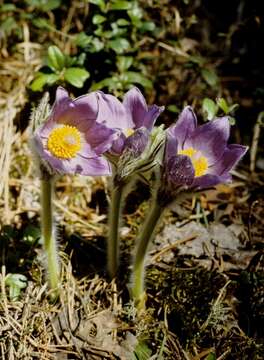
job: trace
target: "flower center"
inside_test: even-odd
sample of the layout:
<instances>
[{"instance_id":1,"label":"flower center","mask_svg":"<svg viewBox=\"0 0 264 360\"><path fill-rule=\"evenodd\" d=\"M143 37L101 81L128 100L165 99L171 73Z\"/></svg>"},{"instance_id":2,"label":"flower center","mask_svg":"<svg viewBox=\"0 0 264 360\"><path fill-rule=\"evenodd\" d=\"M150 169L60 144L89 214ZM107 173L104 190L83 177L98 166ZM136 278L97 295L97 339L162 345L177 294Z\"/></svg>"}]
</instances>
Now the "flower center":
<instances>
[{"instance_id":1,"label":"flower center","mask_svg":"<svg viewBox=\"0 0 264 360\"><path fill-rule=\"evenodd\" d=\"M47 143L47 147L50 152L57 158L70 159L76 156L77 152L81 149L81 135L79 131L76 127L68 125L64 125L64 126L53 129L49 135Z\"/></svg>"},{"instance_id":2,"label":"flower center","mask_svg":"<svg viewBox=\"0 0 264 360\"><path fill-rule=\"evenodd\" d=\"M134 134L135 130L131 128L128 128L123 131L125 136L128 137Z\"/></svg>"},{"instance_id":3,"label":"flower center","mask_svg":"<svg viewBox=\"0 0 264 360\"><path fill-rule=\"evenodd\" d=\"M208 168L208 161L206 157L200 155L197 150L196 150L191 147L183 150L180 150L178 153L182 155L186 155L190 157L193 166L195 171L195 177L197 177L201 176L205 174Z\"/></svg>"}]
</instances>

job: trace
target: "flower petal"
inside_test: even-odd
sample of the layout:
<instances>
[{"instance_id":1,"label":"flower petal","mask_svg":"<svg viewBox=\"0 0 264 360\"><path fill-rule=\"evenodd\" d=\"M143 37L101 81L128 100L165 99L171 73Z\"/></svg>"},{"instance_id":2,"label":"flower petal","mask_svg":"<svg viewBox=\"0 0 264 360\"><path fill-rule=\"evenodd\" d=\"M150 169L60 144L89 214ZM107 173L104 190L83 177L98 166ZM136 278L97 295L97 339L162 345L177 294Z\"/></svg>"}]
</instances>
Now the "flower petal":
<instances>
[{"instance_id":1,"label":"flower petal","mask_svg":"<svg viewBox=\"0 0 264 360\"><path fill-rule=\"evenodd\" d=\"M125 109L131 114L134 125L135 128L139 128L143 126L150 130L152 129L157 118L164 109L164 107L159 107L155 105L148 107L144 97L141 92L137 87L134 87L125 94L123 102Z\"/></svg>"},{"instance_id":2,"label":"flower petal","mask_svg":"<svg viewBox=\"0 0 264 360\"><path fill-rule=\"evenodd\" d=\"M133 122L136 128L140 128L143 124L144 118L148 110L148 106L147 105L144 97L140 91L137 87L133 87L132 89L127 92L124 96L123 104L128 113L130 113L133 120Z\"/></svg>"},{"instance_id":3,"label":"flower petal","mask_svg":"<svg viewBox=\"0 0 264 360\"><path fill-rule=\"evenodd\" d=\"M177 155L169 158L165 171L165 176L170 186L175 187L182 185L185 186L189 186L193 183L194 177L195 172L190 158L188 156L184 155Z\"/></svg>"},{"instance_id":4,"label":"flower petal","mask_svg":"<svg viewBox=\"0 0 264 360\"><path fill-rule=\"evenodd\" d=\"M54 120L58 123L71 125L77 127L80 131L85 132L93 123L95 121L98 114L98 100L95 92L87 95L81 96L73 100L64 98L61 101L57 102L57 98L53 110L53 116Z\"/></svg>"},{"instance_id":5,"label":"flower petal","mask_svg":"<svg viewBox=\"0 0 264 360\"><path fill-rule=\"evenodd\" d=\"M134 133L126 139L124 149L126 151L128 151L134 155L134 157L137 157L142 154L148 144L150 132L145 128L143 126L142 128L136 129Z\"/></svg>"},{"instance_id":6,"label":"flower petal","mask_svg":"<svg viewBox=\"0 0 264 360\"><path fill-rule=\"evenodd\" d=\"M173 157L177 154L178 144L177 138L175 136L174 130L174 126L172 126L168 128L166 132L166 136L165 161L166 163L169 159L169 158Z\"/></svg>"},{"instance_id":7,"label":"flower petal","mask_svg":"<svg viewBox=\"0 0 264 360\"><path fill-rule=\"evenodd\" d=\"M103 124L102 124L95 122L92 127L90 127L84 135L85 135L85 139L89 145L90 145L92 150L98 155L100 155L110 149L114 140L116 139L117 135L117 134L116 130L108 128L108 127Z\"/></svg>"},{"instance_id":8,"label":"flower petal","mask_svg":"<svg viewBox=\"0 0 264 360\"><path fill-rule=\"evenodd\" d=\"M75 158L68 160L62 160L64 171L65 169L65 173L74 174L79 174L87 176L102 176L111 175L111 168L110 164L106 159L101 156L101 157L90 158L88 159L81 156L76 156Z\"/></svg>"},{"instance_id":9,"label":"flower petal","mask_svg":"<svg viewBox=\"0 0 264 360\"><path fill-rule=\"evenodd\" d=\"M191 137L187 139L184 145L184 148L192 147L197 150L200 150L202 153L208 160L209 165L213 165L218 159L222 157L224 151L227 145L227 141L229 137L230 133L230 125L228 117L221 117L223 118L218 118L198 127L194 132Z\"/></svg>"},{"instance_id":10,"label":"flower petal","mask_svg":"<svg viewBox=\"0 0 264 360\"><path fill-rule=\"evenodd\" d=\"M126 137L121 131L117 139L113 141L112 148L111 146L110 152L114 155L120 155L122 152L125 146Z\"/></svg>"},{"instance_id":11,"label":"flower petal","mask_svg":"<svg viewBox=\"0 0 264 360\"><path fill-rule=\"evenodd\" d=\"M98 113L98 101L95 93L90 94L81 96L73 100L69 96L66 90L62 87L58 87L56 94L56 98L49 117L47 120L39 130L42 137L47 137L50 132L55 125L56 124L65 124L77 127L79 131L84 132L92 125L96 118Z\"/></svg>"},{"instance_id":12,"label":"flower petal","mask_svg":"<svg viewBox=\"0 0 264 360\"><path fill-rule=\"evenodd\" d=\"M123 104L115 97L111 95L98 91L97 95L99 107L99 113L98 111L97 121L109 127L118 129L125 130L129 128L134 128L134 123L133 123L131 114L129 114Z\"/></svg>"},{"instance_id":13,"label":"flower petal","mask_svg":"<svg viewBox=\"0 0 264 360\"><path fill-rule=\"evenodd\" d=\"M183 110L179 116L179 117L175 125L171 126L171 132L178 142L179 149L183 149L184 144L187 138L189 138L195 130L197 126L197 119L194 113L192 107L188 106L183 109Z\"/></svg>"},{"instance_id":14,"label":"flower petal","mask_svg":"<svg viewBox=\"0 0 264 360\"><path fill-rule=\"evenodd\" d=\"M227 180L227 178L221 178L220 176L211 174L207 174L199 177L195 177L192 187L194 187L200 189L207 188L215 186L220 183L228 181Z\"/></svg>"},{"instance_id":15,"label":"flower petal","mask_svg":"<svg viewBox=\"0 0 264 360\"><path fill-rule=\"evenodd\" d=\"M48 150L44 148L42 140L37 133L33 138L33 145L39 155L40 159L47 163L53 170L59 173L64 174L79 174L92 176L96 176L111 175L111 169L110 165L108 161L102 157L94 157L90 158L78 155L74 158L66 160L54 157Z\"/></svg>"},{"instance_id":16,"label":"flower petal","mask_svg":"<svg viewBox=\"0 0 264 360\"><path fill-rule=\"evenodd\" d=\"M164 111L165 107L163 106L158 106L154 104L149 107L148 111L145 116L143 122L142 126L146 127L147 129L151 131L159 115Z\"/></svg>"},{"instance_id":17,"label":"flower petal","mask_svg":"<svg viewBox=\"0 0 264 360\"><path fill-rule=\"evenodd\" d=\"M232 145L228 145L223 153L221 158L210 168L209 169L210 173L219 175L220 176L224 175L230 171L245 154L247 152L248 148L248 147L242 145L234 144L230 144Z\"/></svg>"}]
</instances>

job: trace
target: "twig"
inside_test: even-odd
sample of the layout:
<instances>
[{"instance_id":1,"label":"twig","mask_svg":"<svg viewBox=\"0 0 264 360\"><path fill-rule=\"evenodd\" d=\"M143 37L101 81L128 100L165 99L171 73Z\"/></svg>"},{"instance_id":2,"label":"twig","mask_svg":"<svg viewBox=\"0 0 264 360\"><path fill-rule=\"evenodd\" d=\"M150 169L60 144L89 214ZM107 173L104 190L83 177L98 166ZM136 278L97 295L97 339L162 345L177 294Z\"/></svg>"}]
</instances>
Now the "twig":
<instances>
[{"instance_id":1,"label":"twig","mask_svg":"<svg viewBox=\"0 0 264 360\"><path fill-rule=\"evenodd\" d=\"M254 127L253 134L252 143L250 153L250 170L252 174L255 171L256 159L257 152L259 139L260 137L260 132L263 119L264 115L264 111L260 113L259 114L256 123Z\"/></svg>"}]
</instances>

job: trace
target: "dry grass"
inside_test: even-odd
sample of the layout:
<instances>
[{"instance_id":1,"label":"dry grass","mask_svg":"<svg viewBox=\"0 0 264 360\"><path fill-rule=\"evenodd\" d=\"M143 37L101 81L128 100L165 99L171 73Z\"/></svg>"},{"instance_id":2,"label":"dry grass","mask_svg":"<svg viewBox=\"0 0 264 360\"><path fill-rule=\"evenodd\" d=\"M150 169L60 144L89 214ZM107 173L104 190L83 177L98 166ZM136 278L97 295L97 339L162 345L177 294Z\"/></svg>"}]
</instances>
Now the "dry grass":
<instances>
[{"instance_id":1,"label":"dry grass","mask_svg":"<svg viewBox=\"0 0 264 360\"><path fill-rule=\"evenodd\" d=\"M1 81L0 88L0 172L1 176L0 189L0 199L1 203L4 207L4 211L0 219L6 223L10 223L13 216L10 209L10 198L9 193L10 179L9 175L10 171L10 167L16 155L12 150L12 146L19 140L20 134L15 132L15 121L16 117L21 111L27 102L27 87L32 80L35 71L40 67L41 61L40 55L41 45L30 42L28 25L24 24L23 29L24 41L17 45L17 53L10 57L6 51L1 59L0 72Z\"/></svg>"},{"instance_id":2,"label":"dry grass","mask_svg":"<svg viewBox=\"0 0 264 360\"><path fill-rule=\"evenodd\" d=\"M89 280L84 278L78 282L73 276L70 262L64 257L60 301L53 305L49 300L49 293L46 283L40 280L39 284L29 282L22 301L9 301L5 288L5 270L3 266L1 275L0 332L0 347L1 359L80 359L128 359L136 342L135 338L130 331L124 331L125 327L118 318L122 311L122 303L117 291L115 282L108 283L97 276ZM124 332L124 337L120 340L117 336L117 330Z\"/></svg>"}]
</instances>

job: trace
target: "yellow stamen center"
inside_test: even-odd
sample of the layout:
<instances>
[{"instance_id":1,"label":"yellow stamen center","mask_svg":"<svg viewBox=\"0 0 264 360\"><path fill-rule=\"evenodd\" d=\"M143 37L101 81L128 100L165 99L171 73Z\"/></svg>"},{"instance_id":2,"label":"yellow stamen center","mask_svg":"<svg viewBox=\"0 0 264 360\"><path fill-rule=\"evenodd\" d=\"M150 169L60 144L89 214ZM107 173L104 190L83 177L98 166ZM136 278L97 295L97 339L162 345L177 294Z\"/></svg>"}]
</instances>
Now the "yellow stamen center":
<instances>
[{"instance_id":1,"label":"yellow stamen center","mask_svg":"<svg viewBox=\"0 0 264 360\"><path fill-rule=\"evenodd\" d=\"M208 168L208 161L206 157L197 155L197 150L196 150L191 147L183 150L180 150L178 153L182 155L186 155L189 156L192 162L195 172L195 177L197 177L201 176L205 174Z\"/></svg>"},{"instance_id":2,"label":"yellow stamen center","mask_svg":"<svg viewBox=\"0 0 264 360\"><path fill-rule=\"evenodd\" d=\"M128 128L123 131L126 137L128 137L134 134L135 130L134 132L134 129L130 128Z\"/></svg>"},{"instance_id":3,"label":"yellow stamen center","mask_svg":"<svg viewBox=\"0 0 264 360\"><path fill-rule=\"evenodd\" d=\"M68 125L64 125L64 126L53 129L49 135L47 143L47 148L55 157L65 159L70 159L76 156L77 152L81 149L81 135L79 131L76 127Z\"/></svg>"}]
</instances>

